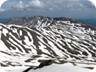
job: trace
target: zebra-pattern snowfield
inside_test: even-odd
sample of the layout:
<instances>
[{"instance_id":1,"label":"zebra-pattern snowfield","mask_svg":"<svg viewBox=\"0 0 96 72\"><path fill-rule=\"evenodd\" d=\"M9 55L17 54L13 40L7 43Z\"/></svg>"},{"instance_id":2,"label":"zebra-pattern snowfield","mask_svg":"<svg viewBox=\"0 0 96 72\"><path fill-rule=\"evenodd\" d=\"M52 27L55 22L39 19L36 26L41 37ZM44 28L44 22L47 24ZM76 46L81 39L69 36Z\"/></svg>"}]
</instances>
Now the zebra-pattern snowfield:
<instances>
[{"instance_id":1,"label":"zebra-pattern snowfield","mask_svg":"<svg viewBox=\"0 0 96 72\"><path fill-rule=\"evenodd\" d=\"M84 64L92 65L96 64L96 28L80 22L70 19L61 17L61 18L52 18L37 16L39 17L33 17L17 19L12 20L8 25L0 24L0 66L3 67L9 67L14 66L12 67L21 66L28 66L34 69L40 68L47 65L54 63L60 64L69 62L75 64L73 65Z\"/></svg>"}]
</instances>

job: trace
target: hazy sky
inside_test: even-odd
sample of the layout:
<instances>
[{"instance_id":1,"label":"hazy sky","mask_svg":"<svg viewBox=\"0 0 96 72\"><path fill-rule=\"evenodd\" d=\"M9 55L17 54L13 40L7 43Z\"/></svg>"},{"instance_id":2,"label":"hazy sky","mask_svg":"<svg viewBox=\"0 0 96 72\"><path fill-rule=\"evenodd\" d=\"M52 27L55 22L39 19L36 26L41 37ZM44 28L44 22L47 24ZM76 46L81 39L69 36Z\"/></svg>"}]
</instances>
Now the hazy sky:
<instances>
[{"instance_id":1,"label":"hazy sky","mask_svg":"<svg viewBox=\"0 0 96 72\"><path fill-rule=\"evenodd\" d=\"M8 0L2 4L0 10L0 18L5 18L14 17L29 16L33 16L38 15L36 16L40 15L39 16L43 15L42 16L57 17L62 17L60 16L75 18L91 18L96 19L96 6L95 8L96 4L96 1L95 0ZM93 3L91 2L93 1Z\"/></svg>"}]
</instances>

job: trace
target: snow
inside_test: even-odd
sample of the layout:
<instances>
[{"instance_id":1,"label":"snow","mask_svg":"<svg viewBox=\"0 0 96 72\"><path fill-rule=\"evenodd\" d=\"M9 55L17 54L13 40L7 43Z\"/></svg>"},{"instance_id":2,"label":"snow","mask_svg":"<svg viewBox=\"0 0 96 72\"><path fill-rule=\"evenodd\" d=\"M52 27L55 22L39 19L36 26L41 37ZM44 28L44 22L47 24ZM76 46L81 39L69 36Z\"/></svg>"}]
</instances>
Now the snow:
<instances>
[{"instance_id":1,"label":"snow","mask_svg":"<svg viewBox=\"0 0 96 72\"><path fill-rule=\"evenodd\" d=\"M56 47L51 41L48 41L48 44L52 46L52 50L54 50L54 52L57 52L55 53L61 57L63 57L63 56L62 52L58 49Z\"/></svg>"},{"instance_id":2,"label":"snow","mask_svg":"<svg viewBox=\"0 0 96 72\"><path fill-rule=\"evenodd\" d=\"M96 65L95 68L91 71L89 72L96 72Z\"/></svg>"},{"instance_id":3,"label":"snow","mask_svg":"<svg viewBox=\"0 0 96 72\"><path fill-rule=\"evenodd\" d=\"M6 35L8 32L8 30L7 29L3 29L3 33L6 37Z\"/></svg>"},{"instance_id":4,"label":"snow","mask_svg":"<svg viewBox=\"0 0 96 72\"><path fill-rule=\"evenodd\" d=\"M63 64L59 65L58 64L54 64L50 66L45 67L40 69L28 71L31 72L90 72L91 70L83 68L82 68L75 66L71 65L73 64L68 63L67 64Z\"/></svg>"},{"instance_id":5,"label":"snow","mask_svg":"<svg viewBox=\"0 0 96 72\"><path fill-rule=\"evenodd\" d=\"M5 72L21 72L29 67L2 67L0 68L0 72L6 71ZM1 69L2 68L2 69ZM2 70L2 71L1 71Z\"/></svg>"},{"instance_id":6,"label":"snow","mask_svg":"<svg viewBox=\"0 0 96 72\"><path fill-rule=\"evenodd\" d=\"M28 36L24 36L24 40L25 38L24 42L28 44L26 45L31 45L32 44L29 40Z\"/></svg>"},{"instance_id":7,"label":"snow","mask_svg":"<svg viewBox=\"0 0 96 72\"><path fill-rule=\"evenodd\" d=\"M0 40L0 51L4 51L8 50L8 49L4 43L3 44L2 40Z\"/></svg>"},{"instance_id":8,"label":"snow","mask_svg":"<svg viewBox=\"0 0 96 72\"><path fill-rule=\"evenodd\" d=\"M32 69L27 72L91 72L91 70L86 68L81 68L81 67L74 66L71 63L66 63L66 64L53 64L45 67L47 67L39 68L39 69L34 70ZM21 72L27 69L28 67L2 67L2 69L0 68L0 72ZM92 72L95 72L95 71L92 71ZM95 69L96 70L96 69ZM2 71L1 71L2 70Z\"/></svg>"},{"instance_id":9,"label":"snow","mask_svg":"<svg viewBox=\"0 0 96 72\"><path fill-rule=\"evenodd\" d=\"M0 66L0 72L8 72L4 70L3 70Z\"/></svg>"}]
</instances>

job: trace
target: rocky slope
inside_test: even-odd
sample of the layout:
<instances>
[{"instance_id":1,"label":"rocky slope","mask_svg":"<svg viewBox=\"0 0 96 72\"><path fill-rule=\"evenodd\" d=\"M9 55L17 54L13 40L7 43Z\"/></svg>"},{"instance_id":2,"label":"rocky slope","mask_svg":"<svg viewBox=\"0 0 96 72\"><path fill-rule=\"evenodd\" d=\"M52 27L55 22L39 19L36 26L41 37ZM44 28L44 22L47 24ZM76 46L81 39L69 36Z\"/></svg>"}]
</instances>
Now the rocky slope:
<instances>
[{"instance_id":1,"label":"rocky slope","mask_svg":"<svg viewBox=\"0 0 96 72\"><path fill-rule=\"evenodd\" d=\"M75 64L73 65L84 64L95 64L96 62L96 28L85 24L75 20L61 17L62 18L51 18L47 17L37 16L38 17L33 17L16 19L12 20L8 25L0 24L0 63L1 67L20 66L29 66L34 69L43 67L44 66L49 65L53 63L57 63L60 64L69 62ZM29 67L28 71L30 69Z\"/></svg>"}]
</instances>

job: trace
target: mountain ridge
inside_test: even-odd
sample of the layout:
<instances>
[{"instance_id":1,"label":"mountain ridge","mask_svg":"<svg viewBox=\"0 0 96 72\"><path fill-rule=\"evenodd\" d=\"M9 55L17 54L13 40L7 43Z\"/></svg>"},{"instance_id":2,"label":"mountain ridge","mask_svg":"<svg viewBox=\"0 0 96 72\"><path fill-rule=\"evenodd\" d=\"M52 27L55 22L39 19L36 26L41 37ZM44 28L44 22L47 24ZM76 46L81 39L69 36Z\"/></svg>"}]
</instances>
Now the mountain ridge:
<instances>
[{"instance_id":1,"label":"mountain ridge","mask_svg":"<svg viewBox=\"0 0 96 72\"><path fill-rule=\"evenodd\" d=\"M91 64L95 64L96 60L96 39L96 28L82 23L74 20L70 20L66 18L62 19L58 18L53 19L46 17L39 17L35 18L34 17L25 19L22 21L19 22L18 20L12 21L8 23L11 23L7 25L1 24L0 25L0 44L1 42L0 49L0 55L2 59L0 59L1 68L3 65L4 67L17 66L30 66L34 68L38 68L44 66L49 65L53 63L58 63L60 64L68 62L76 63L77 65L81 63L86 64L90 63ZM3 46L3 50L2 48Z\"/></svg>"}]
</instances>

